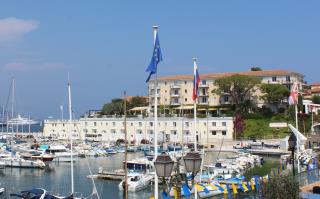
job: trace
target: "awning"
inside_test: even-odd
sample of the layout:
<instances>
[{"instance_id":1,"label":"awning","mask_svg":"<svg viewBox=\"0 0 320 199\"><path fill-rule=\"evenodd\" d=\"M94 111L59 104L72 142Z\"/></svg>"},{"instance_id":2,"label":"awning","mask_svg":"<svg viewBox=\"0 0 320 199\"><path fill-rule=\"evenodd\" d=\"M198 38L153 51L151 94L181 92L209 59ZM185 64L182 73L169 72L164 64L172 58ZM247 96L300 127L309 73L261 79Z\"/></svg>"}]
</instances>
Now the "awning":
<instances>
[{"instance_id":1,"label":"awning","mask_svg":"<svg viewBox=\"0 0 320 199\"><path fill-rule=\"evenodd\" d=\"M129 110L130 111L144 111L148 109L148 107L135 107Z\"/></svg>"},{"instance_id":2,"label":"awning","mask_svg":"<svg viewBox=\"0 0 320 199\"><path fill-rule=\"evenodd\" d=\"M190 110L194 108L192 105L187 105L185 106L181 106L174 109L179 110L181 109L184 110Z\"/></svg>"}]
</instances>

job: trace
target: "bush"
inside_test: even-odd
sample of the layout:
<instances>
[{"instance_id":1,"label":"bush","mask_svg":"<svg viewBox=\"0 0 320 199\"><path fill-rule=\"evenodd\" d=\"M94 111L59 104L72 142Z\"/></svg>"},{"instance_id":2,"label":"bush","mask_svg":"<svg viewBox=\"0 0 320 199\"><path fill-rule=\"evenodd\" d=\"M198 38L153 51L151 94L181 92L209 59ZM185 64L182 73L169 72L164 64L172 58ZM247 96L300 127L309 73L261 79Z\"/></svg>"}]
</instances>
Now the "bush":
<instances>
[{"instance_id":1,"label":"bush","mask_svg":"<svg viewBox=\"0 0 320 199\"><path fill-rule=\"evenodd\" d=\"M277 168L279 165L279 163L275 162L267 161L261 166L256 166L250 169L246 170L246 172L242 175L248 180L250 179L257 175L260 176L264 176L271 173L271 171L273 168Z\"/></svg>"},{"instance_id":2,"label":"bush","mask_svg":"<svg viewBox=\"0 0 320 199\"><path fill-rule=\"evenodd\" d=\"M262 185L261 191L263 198L268 199L298 199L299 197L299 184L297 180L292 177L294 176L288 175L279 175L281 176L277 176L271 177L269 182Z\"/></svg>"}]
</instances>

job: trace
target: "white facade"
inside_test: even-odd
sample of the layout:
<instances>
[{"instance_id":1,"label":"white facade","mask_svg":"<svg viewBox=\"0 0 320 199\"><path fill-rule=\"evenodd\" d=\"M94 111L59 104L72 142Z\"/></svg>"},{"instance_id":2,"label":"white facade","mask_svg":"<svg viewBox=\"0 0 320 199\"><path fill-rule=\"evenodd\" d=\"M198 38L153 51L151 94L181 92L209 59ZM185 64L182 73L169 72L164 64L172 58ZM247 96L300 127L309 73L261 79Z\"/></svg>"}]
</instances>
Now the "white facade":
<instances>
[{"instance_id":1,"label":"white facade","mask_svg":"<svg viewBox=\"0 0 320 199\"><path fill-rule=\"evenodd\" d=\"M84 139L109 142L114 142L119 139L124 139L124 118L82 118L79 120L75 120L70 123L65 120L45 120L44 125L43 132L45 136L57 137L59 139L69 139L70 135L68 132L73 132L74 139ZM195 138L194 133L194 122L193 118L177 117L158 117L158 142L181 143L193 143ZM210 146L217 142L220 142L222 138L227 141L233 138L233 117L209 117L207 118L199 118L197 121L197 137L199 143L208 146ZM128 141L139 145L142 139L146 139L152 142L154 135L154 118L128 118L127 123Z\"/></svg>"}]
</instances>

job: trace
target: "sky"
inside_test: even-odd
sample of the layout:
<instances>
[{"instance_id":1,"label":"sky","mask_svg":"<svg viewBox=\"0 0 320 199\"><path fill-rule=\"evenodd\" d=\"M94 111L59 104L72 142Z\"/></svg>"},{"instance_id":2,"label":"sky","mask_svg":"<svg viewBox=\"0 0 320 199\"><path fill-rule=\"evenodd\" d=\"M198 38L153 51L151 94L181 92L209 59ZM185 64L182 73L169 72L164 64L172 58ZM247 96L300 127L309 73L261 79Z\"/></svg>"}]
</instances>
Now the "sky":
<instances>
[{"instance_id":1,"label":"sky","mask_svg":"<svg viewBox=\"0 0 320 199\"><path fill-rule=\"evenodd\" d=\"M124 90L130 95L147 95L146 75L145 70L151 58L153 46L152 25L159 25L159 36L163 59L158 68L158 75L192 74L193 70L192 58L197 56L199 73L209 73L239 71L246 71L254 65L265 69L286 69L304 74L306 82L320 81L320 25L320 1L255 1L251 0L235 1L191 1L183 0L171 1L167 0L161 1L109 1L101 0L89 1L81 0L31 1L5 0L0 2L0 105L6 105L12 77L15 77L16 102L15 111L41 120L50 117L60 118L60 106L63 104L66 116L68 100L67 90L68 74L71 83L73 108L77 117L89 110L99 109L113 98L122 97Z\"/></svg>"}]
</instances>

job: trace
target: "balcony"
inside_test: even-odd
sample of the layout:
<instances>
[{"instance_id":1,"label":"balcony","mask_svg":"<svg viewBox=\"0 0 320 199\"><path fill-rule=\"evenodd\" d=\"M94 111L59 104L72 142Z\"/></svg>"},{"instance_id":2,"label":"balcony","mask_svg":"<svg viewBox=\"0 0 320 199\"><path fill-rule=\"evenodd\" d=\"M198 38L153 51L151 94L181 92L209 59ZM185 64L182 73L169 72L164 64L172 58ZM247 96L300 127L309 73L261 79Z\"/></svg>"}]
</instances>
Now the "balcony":
<instances>
[{"instance_id":1,"label":"balcony","mask_svg":"<svg viewBox=\"0 0 320 199\"><path fill-rule=\"evenodd\" d=\"M200 82L199 87L202 88L208 88L210 86L208 84L204 84Z\"/></svg>"},{"instance_id":2,"label":"balcony","mask_svg":"<svg viewBox=\"0 0 320 199\"><path fill-rule=\"evenodd\" d=\"M182 87L178 84L173 84L175 85L171 85L170 88L173 89L180 89Z\"/></svg>"},{"instance_id":3,"label":"balcony","mask_svg":"<svg viewBox=\"0 0 320 199\"><path fill-rule=\"evenodd\" d=\"M181 105L180 101L176 102L178 101L171 101L171 103L170 104L175 106L176 105Z\"/></svg>"},{"instance_id":4,"label":"balcony","mask_svg":"<svg viewBox=\"0 0 320 199\"><path fill-rule=\"evenodd\" d=\"M170 96L173 97L180 97L180 93L171 93Z\"/></svg>"},{"instance_id":5,"label":"balcony","mask_svg":"<svg viewBox=\"0 0 320 199\"><path fill-rule=\"evenodd\" d=\"M229 105L231 103L228 101L221 101L220 104L223 105Z\"/></svg>"},{"instance_id":6,"label":"balcony","mask_svg":"<svg viewBox=\"0 0 320 199\"><path fill-rule=\"evenodd\" d=\"M210 95L208 93L204 93L200 92L199 95L199 97L208 97Z\"/></svg>"}]
</instances>

